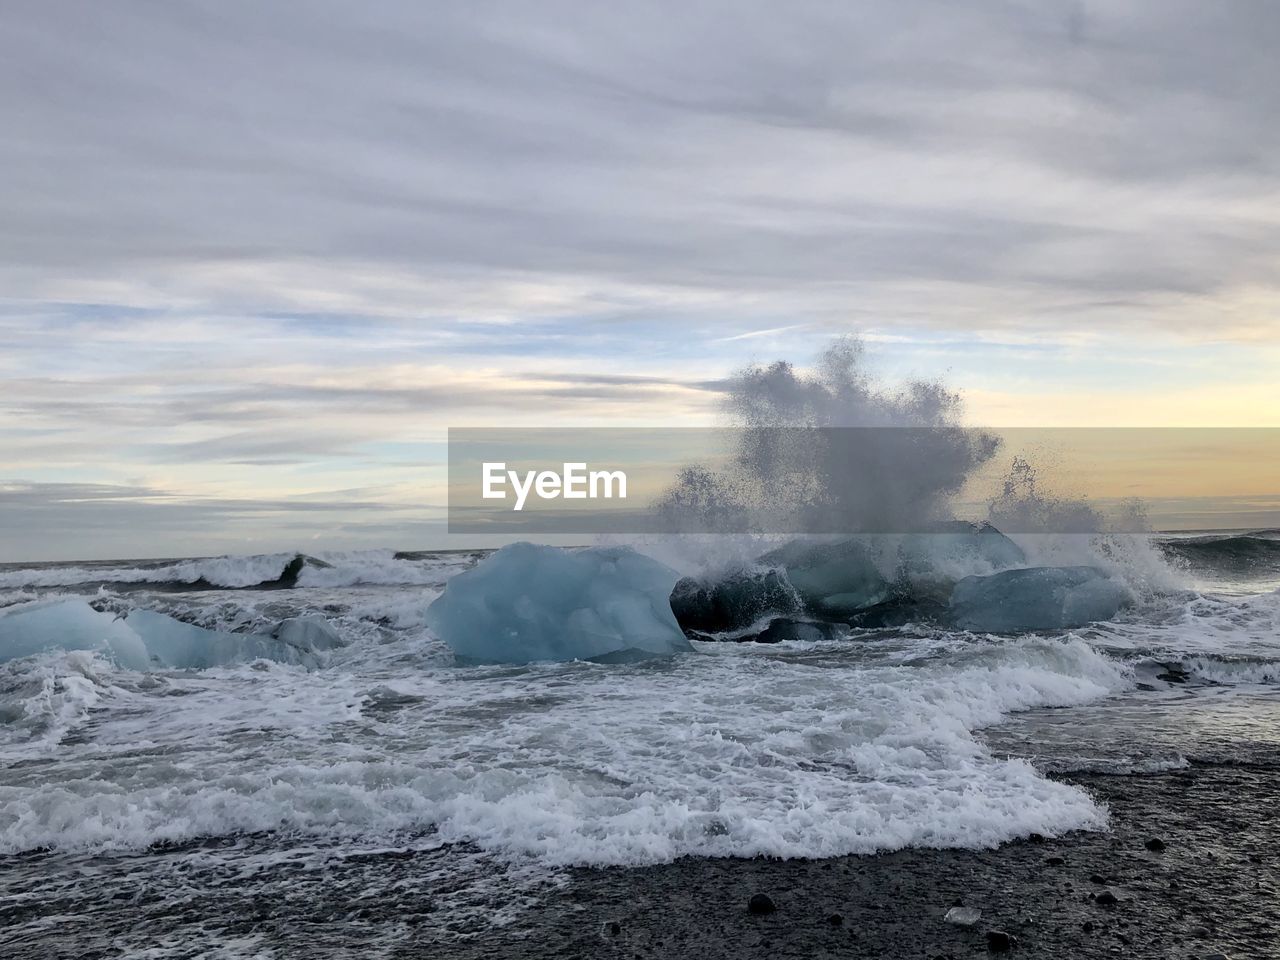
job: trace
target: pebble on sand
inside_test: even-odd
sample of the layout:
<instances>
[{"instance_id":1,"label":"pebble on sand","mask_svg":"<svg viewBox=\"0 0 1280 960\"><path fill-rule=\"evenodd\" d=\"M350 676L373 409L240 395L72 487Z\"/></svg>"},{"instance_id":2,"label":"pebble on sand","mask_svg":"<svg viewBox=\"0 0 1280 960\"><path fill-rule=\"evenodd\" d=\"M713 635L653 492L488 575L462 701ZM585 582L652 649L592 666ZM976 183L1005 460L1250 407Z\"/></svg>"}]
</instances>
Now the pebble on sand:
<instances>
[{"instance_id":1,"label":"pebble on sand","mask_svg":"<svg viewBox=\"0 0 1280 960\"><path fill-rule=\"evenodd\" d=\"M997 930L989 930L986 935L988 947L991 951L998 952L1006 952L1012 949L1016 945L1017 941L1015 937L1005 931Z\"/></svg>"},{"instance_id":2,"label":"pebble on sand","mask_svg":"<svg viewBox=\"0 0 1280 960\"><path fill-rule=\"evenodd\" d=\"M1117 897L1109 890L1105 890L1096 896L1095 901L1098 904L1104 906L1114 906L1119 902Z\"/></svg>"},{"instance_id":3,"label":"pebble on sand","mask_svg":"<svg viewBox=\"0 0 1280 960\"><path fill-rule=\"evenodd\" d=\"M770 897L764 894L758 893L750 898L748 902L748 909L751 914L758 915L762 915L772 913L776 910L776 906Z\"/></svg>"},{"instance_id":4,"label":"pebble on sand","mask_svg":"<svg viewBox=\"0 0 1280 960\"><path fill-rule=\"evenodd\" d=\"M1149 850L1155 852L1160 852L1165 850L1166 846L1165 842L1159 837L1152 837L1145 842L1145 847Z\"/></svg>"}]
</instances>

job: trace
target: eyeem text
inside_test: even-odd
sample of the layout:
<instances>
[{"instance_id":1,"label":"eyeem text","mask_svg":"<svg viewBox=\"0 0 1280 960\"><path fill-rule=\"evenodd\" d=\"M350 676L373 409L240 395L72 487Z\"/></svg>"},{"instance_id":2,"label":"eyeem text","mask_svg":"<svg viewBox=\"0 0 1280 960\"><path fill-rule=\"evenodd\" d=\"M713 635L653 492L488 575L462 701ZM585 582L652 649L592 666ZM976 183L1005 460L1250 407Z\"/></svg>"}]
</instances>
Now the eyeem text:
<instances>
[{"instance_id":1,"label":"eyeem text","mask_svg":"<svg viewBox=\"0 0 1280 960\"><path fill-rule=\"evenodd\" d=\"M626 498L627 475L622 470L606 471L588 471L586 462L564 463L562 473L551 470L529 470L522 475L517 470L508 470L505 462L484 462L482 466L483 480L482 495L484 499L506 499L508 482L515 494L514 511L521 511L531 491L540 499L597 499Z\"/></svg>"}]
</instances>

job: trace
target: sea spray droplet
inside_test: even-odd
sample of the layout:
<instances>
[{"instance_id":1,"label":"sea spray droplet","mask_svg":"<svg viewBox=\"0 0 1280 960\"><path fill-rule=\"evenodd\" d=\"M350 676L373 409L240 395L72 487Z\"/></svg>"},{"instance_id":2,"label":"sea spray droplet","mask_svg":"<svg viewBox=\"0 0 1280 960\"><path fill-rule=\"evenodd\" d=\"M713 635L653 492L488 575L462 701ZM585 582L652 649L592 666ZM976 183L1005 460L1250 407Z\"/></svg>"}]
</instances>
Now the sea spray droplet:
<instances>
[{"instance_id":1,"label":"sea spray droplet","mask_svg":"<svg viewBox=\"0 0 1280 960\"><path fill-rule=\"evenodd\" d=\"M687 469L659 503L659 512L677 529L740 531L747 529L790 530L824 534L917 529L922 519L946 513L943 501L996 452L1000 441L993 433L961 427L961 397L937 382L913 381L897 387L875 383L866 373L861 342L853 338L841 338L824 351L813 374L802 372L786 361L746 368L729 381L725 401L735 431L730 461L713 469L700 465Z\"/></svg>"}]
</instances>

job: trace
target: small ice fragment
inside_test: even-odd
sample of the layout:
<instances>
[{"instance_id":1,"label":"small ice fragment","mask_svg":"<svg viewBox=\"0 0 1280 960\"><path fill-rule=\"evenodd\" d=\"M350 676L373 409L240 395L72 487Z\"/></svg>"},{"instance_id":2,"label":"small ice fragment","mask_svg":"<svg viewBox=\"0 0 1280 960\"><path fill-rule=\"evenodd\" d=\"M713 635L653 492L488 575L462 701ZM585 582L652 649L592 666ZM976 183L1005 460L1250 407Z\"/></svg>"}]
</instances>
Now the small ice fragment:
<instances>
[{"instance_id":1,"label":"small ice fragment","mask_svg":"<svg viewBox=\"0 0 1280 960\"><path fill-rule=\"evenodd\" d=\"M980 909L969 907L953 907L947 911L944 917L946 923L965 928L971 928L979 922L982 914Z\"/></svg>"}]
</instances>

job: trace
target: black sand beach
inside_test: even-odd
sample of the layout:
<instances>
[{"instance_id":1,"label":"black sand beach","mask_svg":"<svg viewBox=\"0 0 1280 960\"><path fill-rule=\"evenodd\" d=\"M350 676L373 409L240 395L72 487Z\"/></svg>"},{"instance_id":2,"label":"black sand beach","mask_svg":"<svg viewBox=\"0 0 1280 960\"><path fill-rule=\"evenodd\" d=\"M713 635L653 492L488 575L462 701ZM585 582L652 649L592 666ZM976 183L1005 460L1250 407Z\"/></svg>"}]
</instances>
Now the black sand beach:
<instances>
[{"instance_id":1,"label":"black sand beach","mask_svg":"<svg viewBox=\"0 0 1280 960\"><path fill-rule=\"evenodd\" d=\"M1112 811L1110 831L1017 842L987 851L909 849L885 855L809 861L689 859L646 869L577 869L560 889L546 890L512 924L494 929L484 921L504 905L476 903L474 922L446 931L434 903L450 892L439 881L440 854L355 857L324 871L283 870L271 885L193 874L180 898L129 879L129 860L97 862L96 902L64 896L48 881L40 853L6 860L5 895L0 903L0 956L52 959L133 956L149 946L165 957L209 957L211 943L237 943L261 956L323 958L366 954L399 958L679 958L804 957L962 958L988 955L1003 942L989 932L1008 933L1012 957L1270 958L1277 955L1280 905L1275 803L1280 791L1280 770L1238 763L1146 775L1072 777ZM955 927L942 919L949 908L958 904L982 910L973 928ZM754 894L766 894L777 908L765 916L750 913L747 903ZM369 889L385 889L385 898L369 897Z\"/></svg>"},{"instance_id":2,"label":"black sand beach","mask_svg":"<svg viewBox=\"0 0 1280 960\"><path fill-rule=\"evenodd\" d=\"M650 869L579 871L571 885L510 933L446 952L467 957L787 957L963 958L989 953L988 932L1001 931L1016 939L1012 955L1030 957L1193 957L1272 958L1280 951L1280 882L1275 811L1280 775L1274 768L1200 767L1156 775L1072 777L1111 809L1111 831L1036 842L1037 838L982 852L907 850L880 856L811 861L686 860ZM971 930L950 925L942 919L950 907L961 904L982 910L981 920ZM777 909L769 915L751 915L747 901L758 892L771 897ZM1165 849L1152 852L1146 844L1158 838Z\"/></svg>"}]
</instances>

